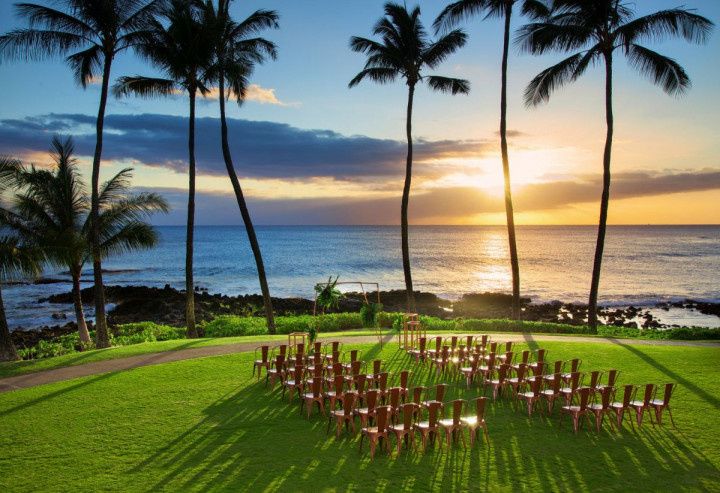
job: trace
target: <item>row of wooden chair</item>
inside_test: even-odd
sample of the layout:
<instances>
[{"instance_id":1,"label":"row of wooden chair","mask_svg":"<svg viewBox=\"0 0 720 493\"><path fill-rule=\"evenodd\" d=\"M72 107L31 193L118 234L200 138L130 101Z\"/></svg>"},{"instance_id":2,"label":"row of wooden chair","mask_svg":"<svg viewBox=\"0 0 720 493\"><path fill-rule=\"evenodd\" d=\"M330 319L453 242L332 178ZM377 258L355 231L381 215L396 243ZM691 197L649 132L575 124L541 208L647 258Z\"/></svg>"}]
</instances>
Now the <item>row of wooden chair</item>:
<instances>
[{"instance_id":1,"label":"row of wooden chair","mask_svg":"<svg viewBox=\"0 0 720 493\"><path fill-rule=\"evenodd\" d=\"M259 346L255 350L253 369L253 376L257 371L257 378L260 378L262 370L269 370L278 356L282 356L284 360L288 361L301 359L306 364L310 358L319 353L324 361L332 362L332 360L349 359L355 360L359 358L360 350L353 350L346 352L342 352L343 343L339 341L316 341L306 348L310 350L307 353L305 344L301 343L292 345L282 344L274 346L266 345Z\"/></svg>"}]
</instances>

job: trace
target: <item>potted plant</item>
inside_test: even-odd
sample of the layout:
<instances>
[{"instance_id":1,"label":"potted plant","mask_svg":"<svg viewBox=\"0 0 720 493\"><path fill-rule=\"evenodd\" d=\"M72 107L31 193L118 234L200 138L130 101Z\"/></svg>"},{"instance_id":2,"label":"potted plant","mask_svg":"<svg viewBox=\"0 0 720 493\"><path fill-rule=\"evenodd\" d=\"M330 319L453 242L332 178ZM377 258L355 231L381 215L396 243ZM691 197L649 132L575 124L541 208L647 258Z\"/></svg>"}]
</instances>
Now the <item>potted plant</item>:
<instances>
[{"instance_id":1,"label":"potted plant","mask_svg":"<svg viewBox=\"0 0 720 493\"><path fill-rule=\"evenodd\" d=\"M339 277L337 275L334 281L330 275L327 283L323 284L319 284L315 286L316 296L316 304L324 314L326 310L337 309L340 301L344 296L340 290L336 288Z\"/></svg>"},{"instance_id":2,"label":"potted plant","mask_svg":"<svg viewBox=\"0 0 720 493\"><path fill-rule=\"evenodd\" d=\"M362 305L360 313L362 324L364 328L376 328L378 325L377 318L379 313L383 308L383 303L376 303L370 302Z\"/></svg>"}]
</instances>

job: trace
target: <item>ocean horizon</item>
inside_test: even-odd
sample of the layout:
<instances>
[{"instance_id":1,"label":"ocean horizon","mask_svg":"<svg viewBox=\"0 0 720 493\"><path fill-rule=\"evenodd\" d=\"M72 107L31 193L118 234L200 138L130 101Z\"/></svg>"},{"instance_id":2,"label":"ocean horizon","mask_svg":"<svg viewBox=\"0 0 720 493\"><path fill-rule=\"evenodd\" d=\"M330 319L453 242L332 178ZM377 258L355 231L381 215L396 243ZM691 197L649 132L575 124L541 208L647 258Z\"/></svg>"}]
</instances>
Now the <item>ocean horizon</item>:
<instances>
[{"instance_id":1,"label":"ocean horizon","mask_svg":"<svg viewBox=\"0 0 720 493\"><path fill-rule=\"evenodd\" d=\"M658 225L636 226L619 225L608 227L599 301L604 306L653 306L657 302L690 300L720 303L720 284L715 281L720 268L720 225ZM379 282L381 290L404 289L400 249L400 228L396 226L289 226L264 225L257 227L272 296L313 298L315 284L335 275L344 281ZM415 289L434 293L447 299L457 299L467 293L511 291L506 226L463 226L410 226L410 246ZM536 303L554 301L587 303L597 226L548 226L517 226L522 294ZM254 262L243 226L197 226L195 236L195 281L197 286L210 292L232 295L260 293ZM104 262L106 285L138 285L184 289L185 226L156 226L161 241L155 249L110 258ZM26 328L63 323L74 318L72 306L38 302L42 298L71 290L70 279L59 267L43 272L44 284L22 284L3 287L10 328ZM720 326L720 317L666 313L675 322L705 326ZM88 286L92 281L91 265L83 270L83 283Z\"/></svg>"}]
</instances>

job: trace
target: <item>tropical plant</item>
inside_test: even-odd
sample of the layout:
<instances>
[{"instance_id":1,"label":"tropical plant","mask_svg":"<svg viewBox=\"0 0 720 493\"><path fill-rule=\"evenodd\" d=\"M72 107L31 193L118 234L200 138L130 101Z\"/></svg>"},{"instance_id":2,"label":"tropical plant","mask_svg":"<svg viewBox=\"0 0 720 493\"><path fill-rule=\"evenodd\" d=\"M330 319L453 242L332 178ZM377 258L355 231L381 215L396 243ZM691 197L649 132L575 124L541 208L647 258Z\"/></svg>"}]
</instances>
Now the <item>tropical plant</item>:
<instances>
[{"instance_id":1,"label":"tropical plant","mask_svg":"<svg viewBox=\"0 0 720 493\"><path fill-rule=\"evenodd\" d=\"M507 136L507 76L511 20L515 5L522 2L522 13L536 18L548 15L549 11L546 5L537 0L460 0L447 5L435 21L434 26L437 32L451 28L464 19L477 15L485 14L485 18L503 18L504 23L503 46L501 68L500 123L500 143L504 182L504 189L505 205L511 267L513 296L512 309L513 318L518 319L521 313L520 306L520 277L513 207L511 182Z\"/></svg>"},{"instance_id":2,"label":"tropical plant","mask_svg":"<svg viewBox=\"0 0 720 493\"><path fill-rule=\"evenodd\" d=\"M634 17L634 5L618 0L554 0L550 17L540 22L534 22L522 27L517 40L522 49L533 54L542 54L553 51L565 52L580 50L555 65L540 72L528 85L525 92L525 105L534 106L548 101L554 91L579 78L591 64L603 63L605 71L605 104L607 129L603 159L603 181L598 230L588 307L588 324L593 332L597 327L597 303L606 229L611 178L610 168L614 126L612 94L614 58L616 53L625 54L630 65L670 95L680 95L690 87L691 81L683 68L674 60L641 45L644 41L660 41L667 38L680 37L690 42L703 43L709 38L713 25L711 21L686 8L663 10L640 17Z\"/></svg>"},{"instance_id":3,"label":"tropical plant","mask_svg":"<svg viewBox=\"0 0 720 493\"><path fill-rule=\"evenodd\" d=\"M408 222L408 208L412 174L413 154L412 129L412 116L414 96L416 85L425 81L432 90L454 94L469 94L469 82L465 80L435 75L424 75L424 69L434 69L466 43L466 34L458 29L449 32L436 40L430 39L420 19L420 7L415 7L409 12L405 6L394 3L386 3L384 7L385 15L374 25L373 34L380 37L381 42L361 37L352 37L350 43L351 50L367 55L367 60L363 69L349 83L350 89L366 79L381 84L393 82L398 78L404 79L408 87L406 123L407 149L405 177L401 206L401 240L403 267L408 311L415 311L415 303L409 253Z\"/></svg>"},{"instance_id":4,"label":"tropical plant","mask_svg":"<svg viewBox=\"0 0 720 493\"><path fill-rule=\"evenodd\" d=\"M95 225L92 229L94 289L97 347L106 347L110 345L106 322L101 260L101 233L98 219L100 212L99 192L104 120L112 65L116 55L135 45L143 35L146 26L163 4L163 0L56 0L57 8L31 3L20 3L15 5L17 14L28 21L29 28L16 29L0 36L0 58L28 60L35 60L64 55L78 83L84 88L100 77L101 90L96 125L96 143L93 157L91 187L91 216Z\"/></svg>"},{"instance_id":5,"label":"tropical plant","mask_svg":"<svg viewBox=\"0 0 720 493\"><path fill-rule=\"evenodd\" d=\"M80 340L84 344L90 343L90 337L85 320L81 296L81 277L83 265L93 256L90 208L90 201L85 187L80 178L74 154L74 146L71 138L62 141L57 136L52 141L54 169L24 168L18 175L20 193L16 195L13 211L8 214L8 224L27 245L41 250L49 263L67 268L72 279L72 293ZM153 247L158 242L154 228L142 220L157 212L167 212L168 206L164 199L154 193L129 194L128 189L133 170L129 168L121 171L100 187L99 202L100 250L101 260L115 254Z\"/></svg>"},{"instance_id":6,"label":"tropical plant","mask_svg":"<svg viewBox=\"0 0 720 493\"><path fill-rule=\"evenodd\" d=\"M209 30L200 21L200 13L197 2L189 0L172 0L168 9L164 11L166 23L156 19L151 20L144 35L140 39L136 51L150 63L164 72L168 78L159 78L139 76L126 76L119 78L114 88L114 93L118 97L134 94L142 97L173 96L180 90L188 94L189 103L188 152L189 174L186 245L185 285L186 293L186 316L187 336L194 339L198 336L195 317L193 264L196 160L195 155L195 110L197 94L206 95L211 91L207 86L209 61L212 55L212 48Z\"/></svg>"},{"instance_id":7,"label":"tropical plant","mask_svg":"<svg viewBox=\"0 0 720 493\"><path fill-rule=\"evenodd\" d=\"M315 286L316 298L316 303L321 309L323 313L328 310L337 309L340 301L344 298L344 294L336 287L339 277L338 275L334 280L331 275L328 279L327 283L322 284L318 284Z\"/></svg>"},{"instance_id":8,"label":"tropical plant","mask_svg":"<svg viewBox=\"0 0 720 493\"><path fill-rule=\"evenodd\" d=\"M42 259L41 253L35 249L24 246L18 237L7 230L7 220L9 212L6 208L0 208L0 354L0 361L19 360L18 353L12 341L6 316L2 294L2 283L20 277L37 275L40 271L40 266ZM21 165L20 161L10 158L0 156L0 198L2 193L15 187L17 183L17 178Z\"/></svg>"},{"instance_id":9,"label":"tropical plant","mask_svg":"<svg viewBox=\"0 0 720 493\"><path fill-rule=\"evenodd\" d=\"M214 36L213 79L218 85L221 126L221 146L226 169L232 185L254 258L263 300L268 331L271 335L275 333L275 326L272 302L260 246L250 214L233 162L229 144L225 103L227 98L234 98L240 106L246 97L250 77L256 64L263 63L268 57L274 60L277 56L275 44L257 35L264 30L278 28L278 13L267 10L258 10L242 21L238 22L231 17L229 10L231 0L218 0L218 8L215 7L213 0L204 0L203 23L212 29Z\"/></svg>"},{"instance_id":10,"label":"tropical plant","mask_svg":"<svg viewBox=\"0 0 720 493\"><path fill-rule=\"evenodd\" d=\"M378 314L382 311L383 307L382 303L369 302L363 304L360 310L360 314L362 322L364 328L376 328L378 325Z\"/></svg>"}]
</instances>

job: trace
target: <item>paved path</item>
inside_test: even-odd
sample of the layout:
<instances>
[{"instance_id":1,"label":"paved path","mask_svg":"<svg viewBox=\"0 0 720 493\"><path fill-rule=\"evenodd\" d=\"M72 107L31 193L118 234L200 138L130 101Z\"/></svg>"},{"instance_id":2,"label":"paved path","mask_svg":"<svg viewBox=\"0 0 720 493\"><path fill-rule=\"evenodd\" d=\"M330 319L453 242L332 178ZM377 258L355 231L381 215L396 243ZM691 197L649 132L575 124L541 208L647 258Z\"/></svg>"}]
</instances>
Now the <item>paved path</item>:
<instances>
[{"instance_id":1,"label":"paved path","mask_svg":"<svg viewBox=\"0 0 720 493\"><path fill-rule=\"evenodd\" d=\"M146 354L111 360L100 361L48 370L0 379L0 393L13 390L20 389L87 376L130 369L145 366L197 358L223 355L251 351L264 342L258 341L212 346ZM538 334L536 335L517 333L499 334L493 332L492 337L497 340L508 341L588 342L612 344L712 347L720 348L720 343L714 342L692 341L638 340ZM347 336L338 338L328 335L322 339L339 340L346 344L357 344L378 342L377 336ZM391 342L392 336L388 334L384 338L384 342ZM275 340L266 343L277 344L282 341Z\"/></svg>"}]
</instances>

